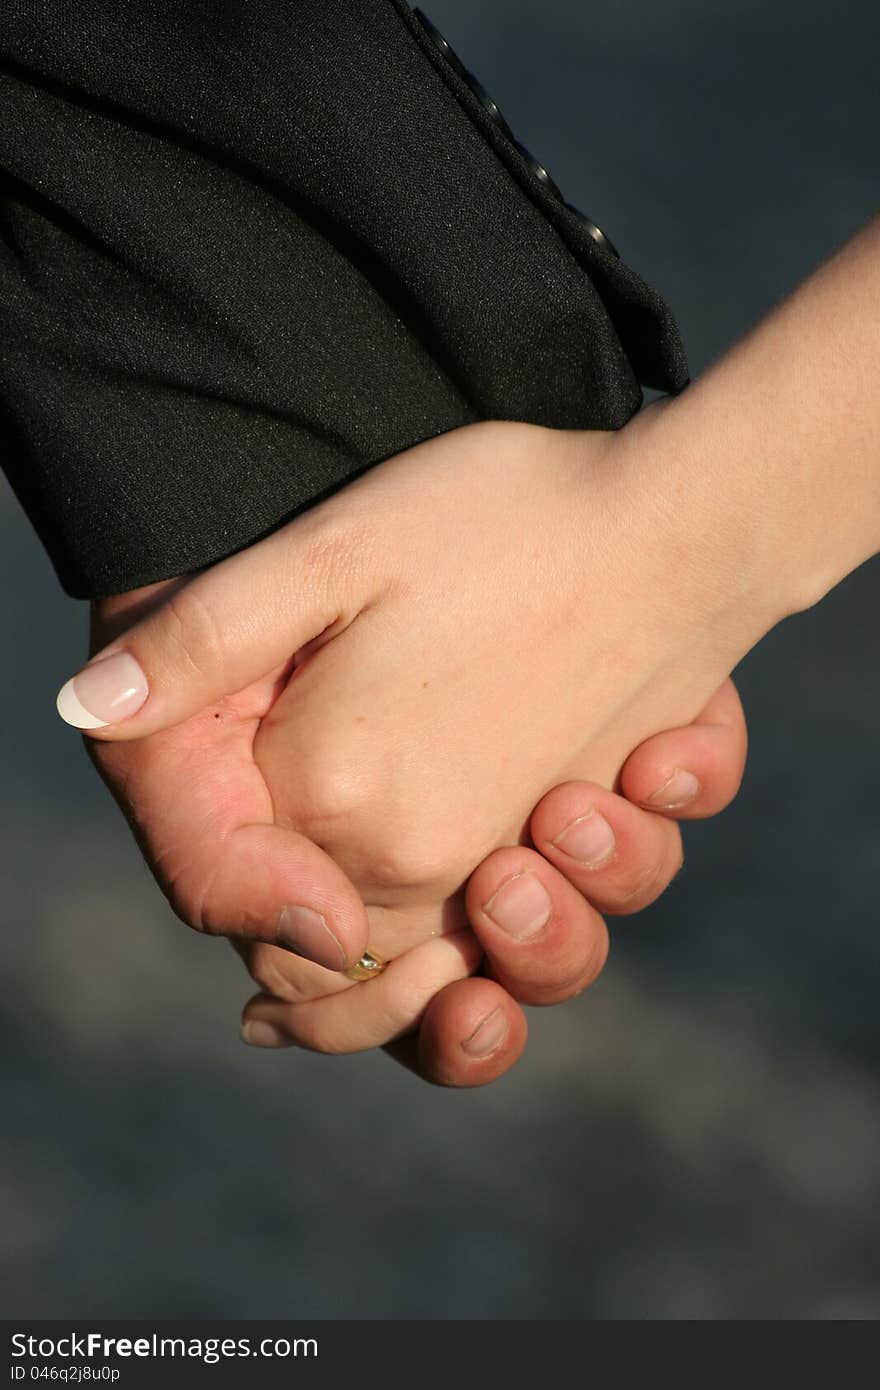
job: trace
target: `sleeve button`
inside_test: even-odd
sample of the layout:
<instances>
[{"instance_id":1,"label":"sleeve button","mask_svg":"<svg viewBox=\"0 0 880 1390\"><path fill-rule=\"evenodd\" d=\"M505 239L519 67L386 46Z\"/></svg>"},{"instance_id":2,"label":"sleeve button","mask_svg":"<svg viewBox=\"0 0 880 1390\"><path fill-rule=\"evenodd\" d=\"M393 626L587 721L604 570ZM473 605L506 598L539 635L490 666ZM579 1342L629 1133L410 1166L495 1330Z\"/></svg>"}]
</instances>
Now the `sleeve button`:
<instances>
[{"instance_id":1,"label":"sleeve button","mask_svg":"<svg viewBox=\"0 0 880 1390\"><path fill-rule=\"evenodd\" d=\"M517 150L533 172L547 189L559 200L563 202L563 195L547 170L526 147L515 139L513 142Z\"/></svg>"},{"instance_id":2,"label":"sleeve button","mask_svg":"<svg viewBox=\"0 0 880 1390\"><path fill-rule=\"evenodd\" d=\"M610 239L596 224L579 209L570 203L564 204L581 222L593 240L605 250L619 259L620 255Z\"/></svg>"},{"instance_id":3,"label":"sleeve button","mask_svg":"<svg viewBox=\"0 0 880 1390\"><path fill-rule=\"evenodd\" d=\"M422 10L417 8L413 14L444 58L464 80L497 127L511 143L543 186L578 218L594 241L609 253L619 258L619 253L608 238L595 223L577 208L566 202L560 190L547 170L524 145L517 140L495 101L476 76L467 69L446 39Z\"/></svg>"}]
</instances>

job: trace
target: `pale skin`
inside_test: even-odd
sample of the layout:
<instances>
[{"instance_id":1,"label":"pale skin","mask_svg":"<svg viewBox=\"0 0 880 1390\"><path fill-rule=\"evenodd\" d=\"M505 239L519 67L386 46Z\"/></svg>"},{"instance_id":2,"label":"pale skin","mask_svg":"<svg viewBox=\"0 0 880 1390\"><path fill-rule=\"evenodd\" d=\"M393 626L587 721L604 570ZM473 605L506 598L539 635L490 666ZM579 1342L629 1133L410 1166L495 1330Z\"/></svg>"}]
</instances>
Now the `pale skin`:
<instances>
[{"instance_id":1,"label":"pale skin","mask_svg":"<svg viewBox=\"0 0 880 1390\"><path fill-rule=\"evenodd\" d=\"M239 712L261 780L261 813L196 895L202 927L223 931L232 904L241 912L242 867L253 868L247 912L253 934L273 942L281 903L296 901L322 914L337 958L311 963L265 945L250 948L252 970L271 991L250 1002L245 1019L275 1031L264 1035L337 1052L394 1041L421 1022L430 1034L430 999L474 970L480 949L466 923L491 943L486 891L511 883L529 886L558 871L563 858L547 839L574 810L582 821L618 783L638 802L640 767L655 776L687 766L679 747L665 769L650 744L626 767L631 749L698 718L740 658L786 615L808 608L880 547L880 226L874 221L681 397L650 407L617 434L577 434L495 423L444 436L381 466L272 537L175 590L170 602L111 642L98 657L126 650L146 673L149 695L137 714L95 732L106 774L136 791L147 763L171 745L187 719L193 776L210 784L200 734L237 692L261 687L263 701ZM266 866L281 836L295 833L321 848L363 899L362 915L328 876L312 899L292 899ZM552 882L550 936L566 890L599 903L611 889L618 848L599 879L571 868ZM479 1015L497 1028L502 1051L520 1026L512 998L494 980L479 980ZM337 973L367 942L397 959L377 981L353 987ZM168 809L160 858L170 883L198 874L190 857L175 865L175 813ZM571 973L583 985L601 968L605 939L593 922L589 952ZM309 660L291 675L291 657L308 645ZM224 784L220 815L242 790Z\"/></svg>"}]
</instances>

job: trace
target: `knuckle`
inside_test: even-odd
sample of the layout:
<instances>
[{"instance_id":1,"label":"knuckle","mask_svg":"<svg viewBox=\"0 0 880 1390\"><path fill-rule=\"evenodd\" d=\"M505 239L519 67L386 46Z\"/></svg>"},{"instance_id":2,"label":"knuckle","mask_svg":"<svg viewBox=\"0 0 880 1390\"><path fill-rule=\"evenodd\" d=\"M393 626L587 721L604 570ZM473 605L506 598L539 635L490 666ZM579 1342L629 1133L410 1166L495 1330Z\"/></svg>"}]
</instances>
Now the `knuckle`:
<instances>
[{"instance_id":1,"label":"knuckle","mask_svg":"<svg viewBox=\"0 0 880 1390\"><path fill-rule=\"evenodd\" d=\"M379 544L379 530L375 517L371 517L364 508L357 505L355 496L347 490L299 520L299 524L309 532L305 538L304 562L297 564L296 583L301 585L303 573L313 576L328 593L349 594L360 588L366 577L377 575L377 562L388 549Z\"/></svg>"},{"instance_id":2,"label":"knuckle","mask_svg":"<svg viewBox=\"0 0 880 1390\"><path fill-rule=\"evenodd\" d=\"M210 934L210 929L207 924L206 905L209 899L214 874L206 875L201 867L188 862L178 864L167 861L163 864L161 860L153 864L167 900L175 914L186 926L199 933Z\"/></svg>"},{"instance_id":3,"label":"knuckle","mask_svg":"<svg viewBox=\"0 0 880 1390\"><path fill-rule=\"evenodd\" d=\"M380 888L400 888L404 889L433 887L456 880L457 871L452 854L445 852L444 846L433 840L429 832L411 828L400 832L387 822L378 834L374 834L367 847L367 862L370 879Z\"/></svg>"},{"instance_id":4,"label":"knuckle","mask_svg":"<svg viewBox=\"0 0 880 1390\"><path fill-rule=\"evenodd\" d=\"M413 1030L424 1011L427 1001L423 987L399 987L391 994L384 994L372 1004L368 1016L361 1014L344 1020L335 1008L323 1008L321 1001L316 1001L313 1007L305 1007L295 1011L290 1021L290 1032L300 1046L317 1053L332 1056L350 1055L395 1041ZM360 988L373 989L372 984Z\"/></svg>"},{"instance_id":5,"label":"knuckle","mask_svg":"<svg viewBox=\"0 0 880 1390\"><path fill-rule=\"evenodd\" d=\"M299 765L297 771L297 785L294 797L298 819L304 827L328 823L341 823L349 828L349 833L353 835L370 802L363 776L355 764L330 762L325 759L312 757Z\"/></svg>"},{"instance_id":6,"label":"knuckle","mask_svg":"<svg viewBox=\"0 0 880 1390\"><path fill-rule=\"evenodd\" d=\"M558 959L552 972L548 971L544 979L530 988L520 988L518 996L524 1003L548 1006L572 1000L582 994L596 982L607 964L609 950L609 937L603 923L598 930L590 934L588 947L560 963Z\"/></svg>"},{"instance_id":7,"label":"knuckle","mask_svg":"<svg viewBox=\"0 0 880 1390\"><path fill-rule=\"evenodd\" d=\"M562 966L558 965L551 977L538 987L539 998L537 1002L545 1005L559 1003L574 999L595 983L605 966L608 952L607 935L603 933L599 938L592 942L586 958L580 956L575 960L566 961Z\"/></svg>"},{"instance_id":8,"label":"knuckle","mask_svg":"<svg viewBox=\"0 0 880 1390\"><path fill-rule=\"evenodd\" d=\"M614 904L612 910L619 915L626 915L637 911L653 902L662 894L667 884L667 878L664 868L655 861L645 865L641 865L632 872L614 895Z\"/></svg>"},{"instance_id":9,"label":"knuckle","mask_svg":"<svg viewBox=\"0 0 880 1390\"><path fill-rule=\"evenodd\" d=\"M169 857L162 863L160 877L166 897L176 915L189 927L197 933L210 936L239 936L243 938L258 938L263 934L264 926L261 916L228 896L227 864L222 850L211 856L195 854L178 862Z\"/></svg>"},{"instance_id":10,"label":"knuckle","mask_svg":"<svg viewBox=\"0 0 880 1390\"><path fill-rule=\"evenodd\" d=\"M288 962L280 960L277 948L264 945L255 948L251 953L248 969L253 980L265 992L288 1003L297 1004L307 1001L311 996L310 991L294 978L292 973L287 973L285 966Z\"/></svg>"},{"instance_id":11,"label":"knuckle","mask_svg":"<svg viewBox=\"0 0 880 1390\"><path fill-rule=\"evenodd\" d=\"M324 1055L333 1056L344 1056L363 1049L359 1045L352 1045L348 1037L340 1029L325 1018L322 1010L317 1008L313 1011L302 1010L302 1017L295 1017L291 1023L290 1034L301 1048Z\"/></svg>"},{"instance_id":12,"label":"knuckle","mask_svg":"<svg viewBox=\"0 0 880 1390\"><path fill-rule=\"evenodd\" d=\"M608 932L603 923L603 929L595 935L583 976L583 982L577 992L579 993L593 984L603 972L608 961L610 949L610 940Z\"/></svg>"},{"instance_id":13,"label":"knuckle","mask_svg":"<svg viewBox=\"0 0 880 1390\"><path fill-rule=\"evenodd\" d=\"M592 984L601 972L605 961L605 951L593 945L586 959L580 959L577 963L573 963L554 983L559 997L563 999L575 998Z\"/></svg>"},{"instance_id":14,"label":"knuckle","mask_svg":"<svg viewBox=\"0 0 880 1390\"><path fill-rule=\"evenodd\" d=\"M370 808L377 805L377 782L370 757L353 741L334 734L316 736L311 724L298 725L295 721L275 730L271 724L262 733L258 756L275 803L276 818L298 830L328 832L333 840L353 841L356 834L376 818L370 815ZM279 775L279 768L294 769L293 775Z\"/></svg>"},{"instance_id":15,"label":"knuckle","mask_svg":"<svg viewBox=\"0 0 880 1390\"><path fill-rule=\"evenodd\" d=\"M402 810L390 809L379 780L354 762L328 769L326 765L306 768L297 792L293 818L296 828L320 842L329 855L345 866L356 866L359 880L380 890L435 889L445 897L457 890L467 881L479 856L466 855L454 836L438 834L434 826L413 820Z\"/></svg>"},{"instance_id":16,"label":"knuckle","mask_svg":"<svg viewBox=\"0 0 880 1390\"><path fill-rule=\"evenodd\" d=\"M196 585L189 585L174 592L167 600L161 611L162 629L162 642L160 657L175 673L183 672L187 677L201 680L208 674L222 673L225 643L222 629L213 610L204 602Z\"/></svg>"}]
</instances>

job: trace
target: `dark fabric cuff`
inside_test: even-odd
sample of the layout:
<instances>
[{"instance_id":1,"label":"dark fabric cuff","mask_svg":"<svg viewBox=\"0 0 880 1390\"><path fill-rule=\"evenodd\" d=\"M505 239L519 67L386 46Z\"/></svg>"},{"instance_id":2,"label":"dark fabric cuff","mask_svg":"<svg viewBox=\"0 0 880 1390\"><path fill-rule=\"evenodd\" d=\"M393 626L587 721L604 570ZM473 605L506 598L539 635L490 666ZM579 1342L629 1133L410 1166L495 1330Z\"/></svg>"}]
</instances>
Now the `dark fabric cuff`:
<instances>
[{"instance_id":1,"label":"dark fabric cuff","mask_svg":"<svg viewBox=\"0 0 880 1390\"><path fill-rule=\"evenodd\" d=\"M245 7L214 0L93 0L72 12L67 0L7 0L0 12L2 235L0 242L0 399L7 426L6 472L68 591L77 598L107 595L205 566L251 543L376 463L430 437L481 419L519 420L559 428L619 429L642 405L641 384L676 392L687 383L687 365L676 326L664 301L608 249L540 178L401 0L253 0Z\"/></svg>"}]
</instances>

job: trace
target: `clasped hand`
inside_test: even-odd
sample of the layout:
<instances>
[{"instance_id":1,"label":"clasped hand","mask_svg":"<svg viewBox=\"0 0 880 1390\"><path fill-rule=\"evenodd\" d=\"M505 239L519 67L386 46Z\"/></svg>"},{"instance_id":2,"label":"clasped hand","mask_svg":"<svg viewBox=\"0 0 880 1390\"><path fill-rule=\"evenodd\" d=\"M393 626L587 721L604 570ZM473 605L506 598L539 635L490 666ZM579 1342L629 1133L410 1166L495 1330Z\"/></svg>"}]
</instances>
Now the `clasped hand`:
<instances>
[{"instance_id":1,"label":"clasped hand","mask_svg":"<svg viewBox=\"0 0 880 1390\"><path fill-rule=\"evenodd\" d=\"M344 1052L385 1044L432 1081L472 1085L491 1080L514 1062L526 1039L520 1002L551 1003L570 997L597 977L608 950L602 912L635 912L661 893L682 862L677 818L714 814L734 796L742 773L746 734L724 651L715 639L716 597L701 593L657 491L647 487L655 406L617 434L561 432L508 423L478 424L431 441L377 467L263 541L192 579L172 581L95 605L92 660L71 686L97 764L130 820L148 860L179 916L201 931L231 936L262 991L245 1010L247 1040ZM355 985L343 974L368 947L392 962L378 980Z\"/></svg>"}]
</instances>

